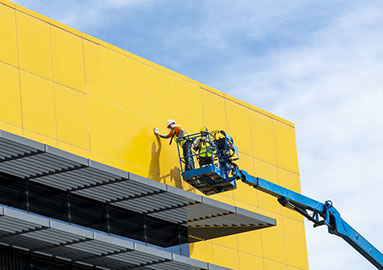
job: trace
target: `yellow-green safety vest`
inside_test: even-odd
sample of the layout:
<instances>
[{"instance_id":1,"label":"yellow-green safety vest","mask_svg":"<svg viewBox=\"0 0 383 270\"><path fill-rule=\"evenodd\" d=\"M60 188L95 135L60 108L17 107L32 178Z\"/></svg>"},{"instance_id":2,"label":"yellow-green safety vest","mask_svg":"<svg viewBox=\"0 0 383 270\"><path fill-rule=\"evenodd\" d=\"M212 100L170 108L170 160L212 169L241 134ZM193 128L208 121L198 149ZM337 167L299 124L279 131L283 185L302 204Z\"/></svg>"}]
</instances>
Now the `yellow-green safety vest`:
<instances>
[{"instance_id":1,"label":"yellow-green safety vest","mask_svg":"<svg viewBox=\"0 0 383 270\"><path fill-rule=\"evenodd\" d=\"M208 141L205 141L201 140L199 144L200 151L199 152L199 156L202 157L211 157L212 155L210 144Z\"/></svg>"}]
</instances>

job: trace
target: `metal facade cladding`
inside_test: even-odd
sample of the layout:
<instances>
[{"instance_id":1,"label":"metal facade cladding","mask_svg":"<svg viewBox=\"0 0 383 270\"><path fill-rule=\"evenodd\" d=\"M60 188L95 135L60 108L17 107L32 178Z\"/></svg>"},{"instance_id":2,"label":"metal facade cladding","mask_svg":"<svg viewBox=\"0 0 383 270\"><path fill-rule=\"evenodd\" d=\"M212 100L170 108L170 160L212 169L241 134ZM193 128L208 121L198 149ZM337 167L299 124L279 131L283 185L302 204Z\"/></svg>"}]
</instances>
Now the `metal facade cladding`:
<instances>
[{"instance_id":1,"label":"metal facade cladding","mask_svg":"<svg viewBox=\"0 0 383 270\"><path fill-rule=\"evenodd\" d=\"M128 209L135 206L126 201L116 201L113 191L121 189L128 192L125 188L139 178L153 180L161 184L167 184L168 191L156 194L161 189L154 185L151 189L153 201L140 198L136 208L140 211L150 211L156 208L156 203L165 203L167 199L176 203L180 194L168 192L174 188L190 192L200 198L202 194L181 179L176 145L156 139L152 129L157 126L162 134L166 131L166 120L173 119L191 134L199 131L203 125L210 130L221 129L230 134L239 150L239 167L253 175L300 193L300 184L294 124L279 117L149 61L6 0L0 0L0 129L46 145L50 149L59 149L81 157L76 161L53 160L50 152L39 153L31 152L31 156L12 161L20 169L11 171L21 178L25 177L40 184L49 183L63 189L80 188L73 192L103 201L115 200L114 204ZM258 269L307 270L308 264L304 224L301 216L281 207L273 198L238 183L238 189L209 197L205 202L194 204L195 197L185 202L194 215L207 210L199 207L211 199L228 204L229 216L219 218L219 225L236 221L229 217L243 215L232 210L241 208L274 219L277 225L268 228L227 235L218 230L214 231L216 238L207 239L212 230L194 236L208 240L192 242L189 246L191 258L237 270ZM111 177L109 172L104 176L110 184L81 189L81 185L91 185L102 181L99 176L79 182L78 175L100 171L100 163L129 173L124 181ZM66 175L74 175L73 182L58 180L57 175L44 175L46 169L40 168L36 159L45 164L47 168L54 169L59 164ZM181 209L167 210L168 218L181 219ZM218 215L221 206L215 205L211 210ZM151 211L151 215L159 217L164 214ZM91 164L82 164L83 159L92 160ZM200 227L199 220L191 226ZM32 169L21 163L33 164ZM2 165L4 169L9 171L9 167ZM137 184L138 191L143 188ZM208 224L208 219L201 222Z\"/></svg>"}]
</instances>

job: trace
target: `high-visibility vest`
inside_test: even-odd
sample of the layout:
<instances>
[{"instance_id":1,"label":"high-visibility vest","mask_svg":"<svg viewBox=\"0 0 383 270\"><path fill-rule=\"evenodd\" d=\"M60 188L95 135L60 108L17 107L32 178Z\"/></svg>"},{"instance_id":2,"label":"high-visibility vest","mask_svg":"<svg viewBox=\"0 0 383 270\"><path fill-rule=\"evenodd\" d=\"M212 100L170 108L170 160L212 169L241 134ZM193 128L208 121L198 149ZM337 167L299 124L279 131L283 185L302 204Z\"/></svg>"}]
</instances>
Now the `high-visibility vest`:
<instances>
[{"instance_id":1,"label":"high-visibility vest","mask_svg":"<svg viewBox=\"0 0 383 270\"><path fill-rule=\"evenodd\" d=\"M171 136L171 141L172 141L174 136L178 137L176 138L181 138L185 137L185 140L181 140L179 144L182 148L184 144L188 139L189 141L188 134L181 126L176 126L176 128L168 134ZM170 143L171 145L171 142Z\"/></svg>"},{"instance_id":2,"label":"high-visibility vest","mask_svg":"<svg viewBox=\"0 0 383 270\"><path fill-rule=\"evenodd\" d=\"M199 147L200 151L199 152L199 156L202 157L211 157L212 155L211 151L211 147L209 141L201 140L200 139Z\"/></svg>"},{"instance_id":3,"label":"high-visibility vest","mask_svg":"<svg viewBox=\"0 0 383 270\"><path fill-rule=\"evenodd\" d=\"M181 130L181 132L179 138L185 138L185 140L183 140L179 143L182 148L183 146L185 143L185 142L189 140L188 135L188 134L185 130Z\"/></svg>"}]
</instances>

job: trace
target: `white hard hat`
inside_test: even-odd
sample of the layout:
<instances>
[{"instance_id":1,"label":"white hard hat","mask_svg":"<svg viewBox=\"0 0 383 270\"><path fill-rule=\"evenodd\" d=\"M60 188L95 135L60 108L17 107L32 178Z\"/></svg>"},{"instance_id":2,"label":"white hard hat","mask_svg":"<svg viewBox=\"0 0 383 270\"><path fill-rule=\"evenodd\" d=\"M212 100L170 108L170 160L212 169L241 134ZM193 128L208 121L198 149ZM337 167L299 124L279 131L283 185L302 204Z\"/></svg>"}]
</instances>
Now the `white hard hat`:
<instances>
[{"instance_id":1,"label":"white hard hat","mask_svg":"<svg viewBox=\"0 0 383 270\"><path fill-rule=\"evenodd\" d=\"M175 121L173 119L169 119L167 122L167 127L168 129L171 125L175 124Z\"/></svg>"}]
</instances>

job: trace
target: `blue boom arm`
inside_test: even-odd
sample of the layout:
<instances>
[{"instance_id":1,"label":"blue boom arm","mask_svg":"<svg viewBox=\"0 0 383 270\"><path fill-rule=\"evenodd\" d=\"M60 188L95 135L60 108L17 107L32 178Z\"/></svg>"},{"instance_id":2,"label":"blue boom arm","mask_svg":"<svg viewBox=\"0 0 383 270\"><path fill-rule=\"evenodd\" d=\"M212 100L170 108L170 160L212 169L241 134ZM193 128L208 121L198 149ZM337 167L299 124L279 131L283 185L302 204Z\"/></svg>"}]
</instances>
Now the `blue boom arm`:
<instances>
[{"instance_id":1,"label":"blue boom arm","mask_svg":"<svg viewBox=\"0 0 383 270\"><path fill-rule=\"evenodd\" d=\"M269 194L277 198L280 203L284 206L293 209L307 218L314 223L314 227L323 225L327 225L329 233L334 234L342 238L379 269L383 269L383 254L364 238L346 222L342 219L340 214L332 205L331 201L327 201L323 203L317 201L285 188L270 182L261 178L251 176L246 171L238 170L238 175L243 182L259 190Z\"/></svg>"},{"instance_id":2,"label":"blue boom arm","mask_svg":"<svg viewBox=\"0 0 383 270\"><path fill-rule=\"evenodd\" d=\"M205 133L205 140L208 140L210 145L213 142L217 149L210 148L209 152L203 152L203 154L210 153L210 158L209 162L200 163L197 167L191 170L184 170L183 165L185 162L185 158L192 158L200 160L201 153L195 153L190 156L183 157L178 146L182 176L183 179L206 195L210 195L232 190L236 188L236 180L240 179L247 184L261 191L269 194L277 198L280 204L298 212L314 223L314 227L326 225L330 234L334 234L342 238L379 269L383 270L383 254L381 253L346 222L342 219L340 214L333 206L331 201L327 201L322 203L290 190L263 179L249 175L246 171L240 170L234 161L238 159L238 151L234 144L233 139L225 132L220 130L209 133L208 137ZM178 144L185 140L196 140L204 136L201 132L177 140Z\"/></svg>"}]
</instances>

